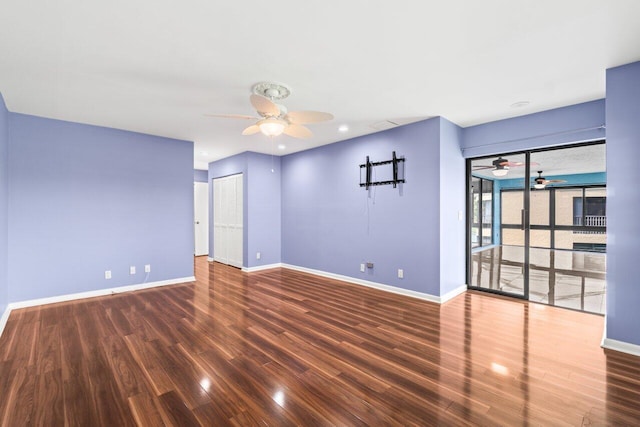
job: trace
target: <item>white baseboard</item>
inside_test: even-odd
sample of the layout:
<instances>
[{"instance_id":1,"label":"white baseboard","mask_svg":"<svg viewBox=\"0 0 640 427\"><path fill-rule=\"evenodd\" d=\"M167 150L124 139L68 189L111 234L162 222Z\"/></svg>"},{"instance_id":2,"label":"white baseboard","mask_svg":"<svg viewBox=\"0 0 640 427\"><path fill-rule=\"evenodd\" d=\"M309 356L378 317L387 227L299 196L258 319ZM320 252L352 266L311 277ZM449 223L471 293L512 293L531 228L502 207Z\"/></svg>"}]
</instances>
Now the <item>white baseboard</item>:
<instances>
[{"instance_id":1,"label":"white baseboard","mask_svg":"<svg viewBox=\"0 0 640 427\"><path fill-rule=\"evenodd\" d=\"M607 338L603 338L601 345L603 348L617 351L629 354L636 356L640 356L640 345L637 345L625 342Z\"/></svg>"},{"instance_id":2,"label":"white baseboard","mask_svg":"<svg viewBox=\"0 0 640 427\"><path fill-rule=\"evenodd\" d=\"M441 304L466 291L466 285L461 286L448 293L441 297L433 295L401 288L346 276L307 268L288 264L282 264L282 267L315 275L328 278L339 280L350 283L377 289L393 293L411 297L435 303Z\"/></svg>"},{"instance_id":3,"label":"white baseboard","mask_svg":"<svg viewBox=\"0 0 640 427\"><path fill-rule=\"evenodd\" d=\"M213 262L215 260L211 257L207 257L207 261L209 262Z\"/></svg>"},{"instance_id":4,"label":"white baseboard","mask_svg":"<svg viewBox=\"0 0 640 427\"><path fill-rule=\"evenodd\" d=\"M463 293L467 291L467 286L468 285L464 284L441 296L440 299L440 303L444 303L450 300Z\"/></svg>"},{"instance_id":5,"label":"white baseboard","mask_svg":"<svg viewBox=\"0 0 640 427\"><path fill-rule=\"evenodd\" d=\"M8 308L10 310L54 303L63 302L80 299L89 298L139 290L151 288L195 281L195 276L179 278L162 281L153 282L117 287L64 295L23 301L9 303Z\"/></svg>"},{"instance_id":6,"label":"white baseboard","mask_svg":"<svg viewBox=\"0 0 640 427\"><path fill-rule=\"evenodd\" d=\"M252 267L246 268L248 267L242 267L242 271L245 272L249 273L256 272L264 270L283 267L283 263L276 263L272 264L264 265Z\"/></svg>"},{"instance_id":7,"label":"white baseboard","mask_svg":"<svg viewBox=\"0 0 640 427\"><path fill-rule=\"evenodd\" d=\"M11 310L12 309L8 306L7 306L1 318L0 319L0 337L1 337L8 320Z\"/></svg>"}]
</instances>

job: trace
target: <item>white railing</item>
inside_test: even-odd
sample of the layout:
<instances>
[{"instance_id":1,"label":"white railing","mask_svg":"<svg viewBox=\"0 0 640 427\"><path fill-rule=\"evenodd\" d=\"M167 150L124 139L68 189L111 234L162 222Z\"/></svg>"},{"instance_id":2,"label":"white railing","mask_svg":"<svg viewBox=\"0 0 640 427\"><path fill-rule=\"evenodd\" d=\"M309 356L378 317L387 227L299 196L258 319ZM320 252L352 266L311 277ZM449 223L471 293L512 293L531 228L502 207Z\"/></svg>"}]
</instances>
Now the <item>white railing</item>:
<instances>
[{"instance_id":1,"label":"white railing","mask_svg":"<svg viewBox=\"0 0 640 427\"><path fill-rule=\"evenodd\" d=\"M606 216L586 215L584 219L584 226L602 227L606 227ZM578 226L582 226L582 216L574 216L574 225Z\"/></svg>"}]
</instances>

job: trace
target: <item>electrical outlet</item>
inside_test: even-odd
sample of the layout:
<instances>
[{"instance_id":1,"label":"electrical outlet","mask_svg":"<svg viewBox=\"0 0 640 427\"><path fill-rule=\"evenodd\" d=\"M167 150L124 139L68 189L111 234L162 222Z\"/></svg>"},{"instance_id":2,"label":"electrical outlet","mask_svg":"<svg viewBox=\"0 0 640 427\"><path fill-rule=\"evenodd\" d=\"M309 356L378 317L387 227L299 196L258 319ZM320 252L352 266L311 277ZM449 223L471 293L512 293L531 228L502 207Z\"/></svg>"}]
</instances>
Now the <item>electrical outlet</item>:
<instances>
[{"instance_id":1,"label":"electrical outlet","mask_svg":"<svg viewBox=\"0 0 640 427\"><path fill-rule=\"evenodd\" d=\"M361 272L365 272L365 265L366 264L362 263L360 265L360 270Z\"/></svg>"},{"instance_id":2,"label":"electrical outlet","mask_svg":"<svg viewBox=\"0 0 640 427\"><path fill-rule=\"evenodd\" d=\"M136 267L134 266L130 266L130 275L132 275L136 274Z\"/></svg>"},{"instance_id":3,"label":"electrical outlet","mask_svg":"<svg viewBox=\"0 0 640 427\"><path fill-rule=\"evenodd\" d=\"M105 278L106 279L110 279L112 278L112 274L111 270L106 270L104 274Z\"/></svg>"},{"instance_id":4,"label":"electrical outlet","mask_svg":"<svg viewBox=\"0 0 640 427\"><path fill-rule=\"evenodd\" d=\"M147 273L151 272L151 268L150 264L146 264L144 267L145 274L146 273Z\"/></svg>"},{"instance_id":5,"label":"electrical outlet","mask_svg":"<svg viewBox=\"0 0 640 427\"><path fill-rule=\"evenodd\" d=\"M256 259L259 259L257 260L261 259L261 254L262 253L258 252L256 254Z\"/></svg>"},{"instance_id":6,"label":"electrical outlet","mask_svg":"<svg viewBox=\"0 0 640 427\"><path fill-rule=\"evenodd\" d=\"M404 278L404 274L403 269L398 269L398 278L402 279Z\"/></svg>"}]
</instances>

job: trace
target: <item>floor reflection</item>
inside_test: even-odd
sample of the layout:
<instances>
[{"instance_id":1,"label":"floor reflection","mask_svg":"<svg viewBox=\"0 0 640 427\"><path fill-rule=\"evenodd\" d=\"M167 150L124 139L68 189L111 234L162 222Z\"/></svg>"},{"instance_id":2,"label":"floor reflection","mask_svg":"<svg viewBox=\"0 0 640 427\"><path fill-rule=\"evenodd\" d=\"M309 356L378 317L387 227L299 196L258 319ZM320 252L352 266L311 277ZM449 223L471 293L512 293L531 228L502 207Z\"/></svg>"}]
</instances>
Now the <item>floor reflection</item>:
<instances>
[{"instance_id":1,"label":"floor reflection","mask_svg":"<svg viewBox=\"0 0 640 427\"><path fill-rule=\"evenodd\" d=\"M281 268L252 273L196 258L196 282L12 310L0 343L0 425L204 425L208 426L237 425L393 425L512 426L543 425L637 425L640 418L640 358L601 349L604 317L471 290L441 304ZM563 260L553 259L553 265L562 265Z\"/></svg>"},{"instance_id":2,"label":"floor reflection","mask_svg":"<svg viewBox=\"0 0 640 427\"><path fill-rule=\"evenodd\" d=\"M606 254L600 253L530 248L529 299L531 301L580 310L593 313L604 314L606 309L606 282L605 278ZM519 246L495 246L490 248L476 250L472 253L471 278L472 286L520 295L524 294L524 248Z\"/></svg>"}]
</instances>

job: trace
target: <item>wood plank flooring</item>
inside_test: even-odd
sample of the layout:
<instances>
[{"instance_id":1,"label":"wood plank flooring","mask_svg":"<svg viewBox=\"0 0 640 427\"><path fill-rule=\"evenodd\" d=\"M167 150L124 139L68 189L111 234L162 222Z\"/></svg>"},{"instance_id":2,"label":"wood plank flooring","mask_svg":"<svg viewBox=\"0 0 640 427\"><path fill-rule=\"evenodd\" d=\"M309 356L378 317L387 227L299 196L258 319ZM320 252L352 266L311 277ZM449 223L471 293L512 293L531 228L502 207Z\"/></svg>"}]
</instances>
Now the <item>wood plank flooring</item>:
<instances>
[{"instance_id":1,"label":"wood plank flooring","mask_svg":"<svg viewBox=\"0 0 640 427\"><path fill-rule=\"evenodd\" d=\"M640 358L600 349L603 317L471 292L440 305L283 269L247 274L239 270L196 258L196 282L13 311L0 341L0 418L2 426L46 425L51 426L167 426L339 425L638 425L640 421Z\"/></svg>"}]
</instances>

